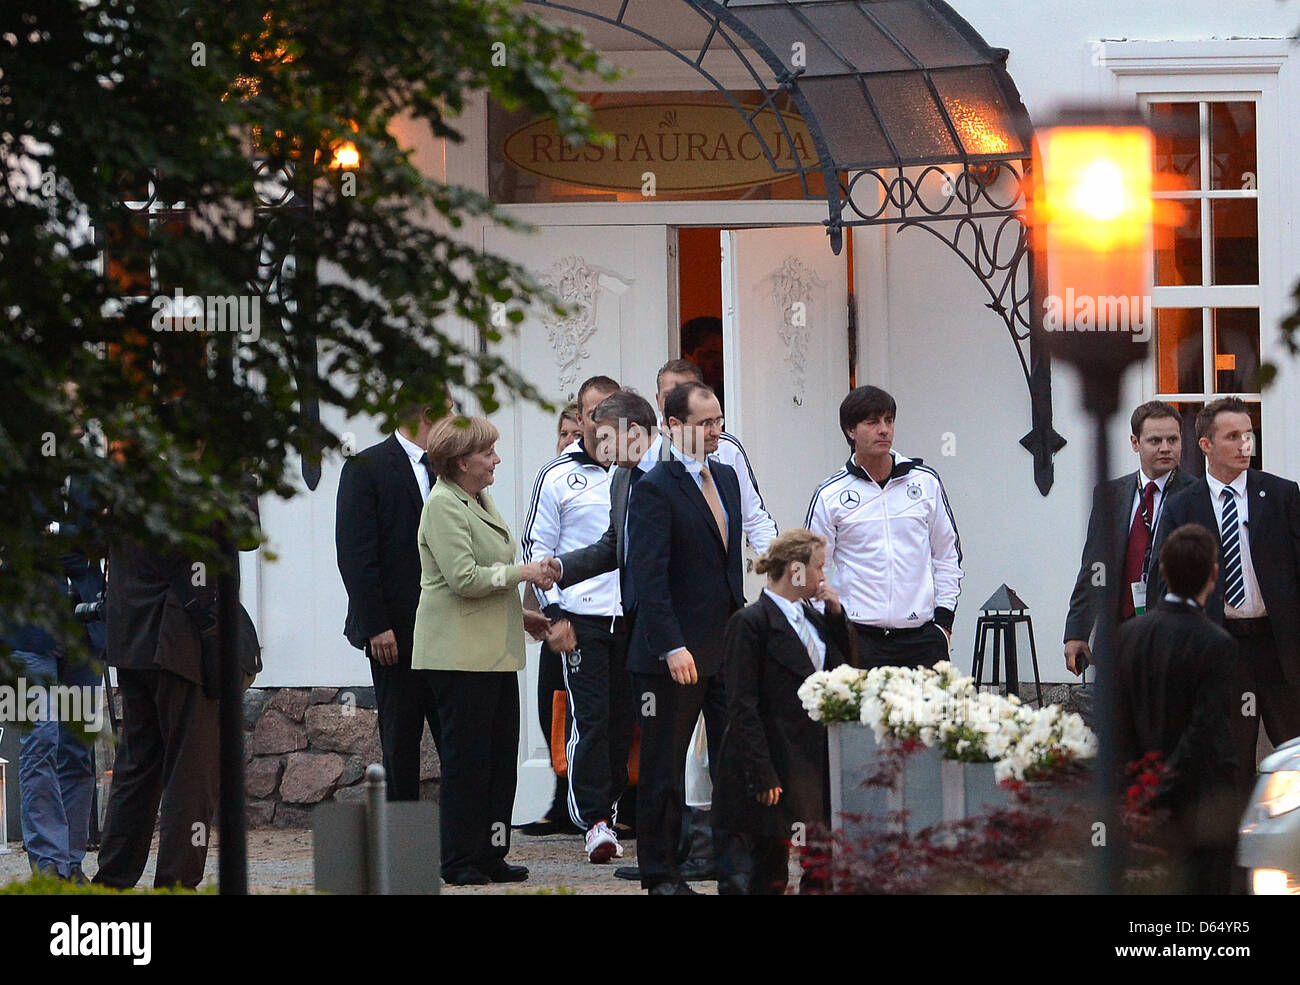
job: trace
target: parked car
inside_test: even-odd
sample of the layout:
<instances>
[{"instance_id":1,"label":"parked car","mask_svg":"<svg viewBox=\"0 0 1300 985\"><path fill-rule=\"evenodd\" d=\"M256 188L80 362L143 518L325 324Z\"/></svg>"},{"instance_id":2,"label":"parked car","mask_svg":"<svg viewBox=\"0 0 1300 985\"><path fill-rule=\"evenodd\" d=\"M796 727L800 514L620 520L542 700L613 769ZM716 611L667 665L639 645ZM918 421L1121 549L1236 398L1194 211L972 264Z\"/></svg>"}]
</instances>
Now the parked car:
<instances>
[{"instance_id":1,"label":"parked car","mask_svg":"<svg viewBox=\"0 0 1300 985\"><path fill-rule=\"evenodd\" d=\"M1300 737L1285 742L1261 762L1260 774L1241 824L1238 848L1238 863L1250 870L1251 892L1258 895L1300 895Z\"/></svg>"}]
</instances>

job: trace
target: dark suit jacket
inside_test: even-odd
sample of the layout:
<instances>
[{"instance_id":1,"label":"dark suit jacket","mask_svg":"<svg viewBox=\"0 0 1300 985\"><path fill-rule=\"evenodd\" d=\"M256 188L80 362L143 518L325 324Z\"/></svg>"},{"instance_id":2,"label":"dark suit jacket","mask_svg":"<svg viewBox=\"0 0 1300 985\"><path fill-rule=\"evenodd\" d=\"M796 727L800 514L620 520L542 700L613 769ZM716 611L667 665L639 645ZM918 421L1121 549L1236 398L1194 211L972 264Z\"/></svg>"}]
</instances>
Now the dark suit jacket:
<instances>
[{"instance_id":1,"label":"dark suit jacket","mask_svg":"<svg viewBox=\"0 0 1300 985\"><path fill-rule=\"evenodd\" d=\"M1188 605L1161 601L1156 608L1120 627L1116 678L1117 748L1121 764L1127 764L1154 750L1160 752L1169 773L1162 783L1155 806L1170 809L1175 839L1201 845L1231 843L1235 835L1236 810L1233 789L1236 761L1232 716L1235 711L1233 679L1237 648L1232 636L1206 618L1203 611Z\"/></svg>"},{"instance_id":2,"label":"dark suit jacket","mask_svg":"<svg viewBox=\"0 0 1300 985\"><path fill-rule=\"evenodd\" d=\"M758 600L732 615L725 632L727 725L721 744L714 797L715 823L728 830L747 832L771 838L790 839L793 823L829 824L829 793L826 726L810 719L797 695L798 688L815 669L803 644L777 604L764 592ZM853 634L842 612L839 617L824 616L806 604L802 610L827 644L825 670L846 663L856 665ZM754 795L779 786L784 790L776 806L760 806Z\"/></svg>"},{"instance_id":3,"label":"dark suit jacket","mask_svg":"<svg viewBox=\"0 0 1300 985\"><path fill-rule=\"evenodd\" d=\"M343 634L353 646L365 650L370 637L391 629L397 638L400 665L410 667L416 611L420 595L420 562L417 541L423 501L408 456L395 434L349 458L342 469L336 503L336 559L349 599Z\"/></svg>"},{"instance_id":4,"label":"dark suit jacket","mask_svg":"<svg viewBox=\"0 0 1300 985\"><path fill-rule=\"evenodd\" d=\"M628 561L636 595L636 616L631 632L628 667L632 672L668 674L664 654L681 646L690 649L700 678L718 673L723 667L725 629L731 614L744 605L743 587L740 495L737 476L732 468L714 461L709 464L728 519L728 546L724 549L718 527L700 488L681 462L675 459L662 462L638 481L629 502Z\"/></svg>"},{"instance_id":5,"label":"dark suit jacket","mask_svg":"<svg viewBox=\"0 0 1300 985\"><path fill-rule=\"evenodd\" d=\"M1294 481L1251 469L1247 473L1246 492L1248 503L1247 533L1252 562L1277 645L1279 662L1289 683L1300 684L1300 489ZM1158 558L1158 551L1167 533L1188 522L1202 524L1219 540L1219 531L1208 484L1203 477L1166 503L1153 549L1153 558ZM1218 582L1206 605L1206 614L1216 623L1222 624L1224 616L1222 559ZM1153 559L1151 584L1160 594L1149 593L1149 598L1162 598L1167 590L1159 576L1158 565Z\"/></svg>"},{"instance_id":6,"label":"dark suit jacket","mask_svg":"<svg viewBox=\"0 0 1300 985\"><path fill-rule=\"evenodd\" d=\"M619 569L622 606L625 617L630 616L635 609L635 592L626 564L627 550L625 532L630 494L634 479L639 482L646 474L637 469L616 467L610 481L610 523L602 537L592 545L567 552L558 556L564 571L559 583L562 588L567 588L600 574ZM547 611L553 619L558 616L558 611Z\"/></svg>"},{"instance_id":7,"label":"dark suit jacket","mask_svg":"<svg viewBox=\"0 0 1300 985\"><path fill-rule=\"evenodd\" d=\"M1105 576L1104 595L1118 620L1121 592L1127 590L1123 575L1131 521L1130 514L1139 474L1136 470L1124 476L1098 484L1095 488L1081 564L1070 600L1063 641L1091 639L1099 615L1093 611L1093 590L1094 564L1103 564ZM1166 483L1161 515L1173 496L1194 481L1180 469L1175 469ZM1157 556L1153 545L1151 569L1155 569ZM1157 596L1149 593L1149 604L1153 605Z\"/></svg>"},{"instance_id":8,"label":"dark suit jacket","mask_svg":"<svg viewBox=\"0 0 1300 985\"><path fill-rule=\"evenodd\" d=\"M159 555L133 542L123 541L110 547L108 583L105 598L105 620L107 628L107 662L114 667L135 670L165 669L195 684L203 684L200 631L196 619L186 612L170 585L177 579L190 582L192 572L190 559L179 554ZM202 608L209 609L215 605L217 579L213 576L205 586L193 586L193 593Z\"/></svg>"}]
</instances>

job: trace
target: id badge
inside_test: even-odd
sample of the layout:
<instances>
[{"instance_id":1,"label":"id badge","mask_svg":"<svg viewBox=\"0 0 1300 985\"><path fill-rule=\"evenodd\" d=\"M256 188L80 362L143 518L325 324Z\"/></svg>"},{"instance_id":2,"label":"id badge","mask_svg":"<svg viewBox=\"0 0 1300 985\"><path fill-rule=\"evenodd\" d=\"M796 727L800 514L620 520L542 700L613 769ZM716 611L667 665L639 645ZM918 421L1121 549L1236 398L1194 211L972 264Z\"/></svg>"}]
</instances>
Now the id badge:
<instances>
[{"instance_id":1,"label":"id badge","mask_svg":"<svg viewBox=\"0 0 1300 985\"><path fill-rule=\"evenodd\" d=\"M1135 614L1140 615L1144 614L1146 610L1146 602L1147 588L1145 583L1141 582L1132 582L1131 587L1132 597L1134 606Z\"/></svg>"}]
</instances>

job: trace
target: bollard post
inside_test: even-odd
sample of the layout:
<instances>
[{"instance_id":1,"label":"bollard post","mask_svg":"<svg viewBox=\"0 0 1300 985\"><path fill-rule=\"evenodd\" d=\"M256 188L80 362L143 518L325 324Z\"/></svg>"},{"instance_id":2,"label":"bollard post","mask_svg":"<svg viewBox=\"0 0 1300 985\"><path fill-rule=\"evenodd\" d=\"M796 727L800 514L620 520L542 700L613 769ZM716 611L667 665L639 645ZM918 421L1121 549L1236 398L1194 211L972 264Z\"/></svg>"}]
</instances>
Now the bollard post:
<instances>
[{"instance_id":1,"label":"bollard post","mask_svg":"<svg viewBox=\"0 0 1300 985\"><path fill-rule=\"evenodd\" d=\"M385 770L378 764L371 764L366 771L366 801L367 813L365 826L367 870L367 892L371 895L389 895L387 831L387 810Z\"/></svg>"}]
</instances>

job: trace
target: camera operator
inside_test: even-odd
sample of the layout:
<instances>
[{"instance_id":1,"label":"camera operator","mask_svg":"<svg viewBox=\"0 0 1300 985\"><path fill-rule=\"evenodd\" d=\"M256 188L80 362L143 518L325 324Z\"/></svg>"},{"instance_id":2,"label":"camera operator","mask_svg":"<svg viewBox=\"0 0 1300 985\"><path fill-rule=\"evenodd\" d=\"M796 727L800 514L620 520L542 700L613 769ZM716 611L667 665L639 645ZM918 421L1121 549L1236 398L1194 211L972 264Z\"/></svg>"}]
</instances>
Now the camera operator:
<instances>
[{"instance_id":1,"label":"camera operator","mask_svg":"<svg viewBox=\"0 0 1300 985\"><path fill-rule=\"evenodd\" d=\"M87 881L82 866L86 853L95 780L91 738L78 735L79 727L93 733L102 723L96 687L102 674L105 629L101 621L87 624L78 645L68 646L69 638L57 627L5 624L4 643L10 648L17 673L24 680L29 698L23 710L32 717L21 740L18 768L23 842L32 871L83 883ZM67 606L67 599L97 599L105 583L100 563L76 548L60 554L58 568L49 572L48 589L57 608ZM60 532L59 523L46 523L46 532L77 540L78 530L65 521ZM60 707L51 688L55 685L67 695L75 693L81 700ZM49 557L53 561L55 549L52 543ZM75 485L70 487L69 496L75 496ZM61 719L60 710L70 713Z\"/></svg>"}]
</instances>

